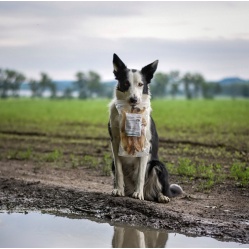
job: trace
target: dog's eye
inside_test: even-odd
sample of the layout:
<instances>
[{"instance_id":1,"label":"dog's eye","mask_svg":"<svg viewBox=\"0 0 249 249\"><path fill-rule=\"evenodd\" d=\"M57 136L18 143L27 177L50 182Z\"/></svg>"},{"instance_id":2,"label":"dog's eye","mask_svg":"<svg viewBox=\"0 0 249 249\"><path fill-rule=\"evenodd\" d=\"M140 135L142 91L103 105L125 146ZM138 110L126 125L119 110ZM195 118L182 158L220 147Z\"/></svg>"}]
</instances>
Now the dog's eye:
<instances>
[{"instance_id":1,"label":"dog's eye","mask_svg":"<svg viewBox=\"0 0 249 249\"><path fill-rule=\"evenodd\" d=\"M140 82L140 83L137 84L139 85L137 86L142 87L144 84Z\"/></svg>"}]
</instances>

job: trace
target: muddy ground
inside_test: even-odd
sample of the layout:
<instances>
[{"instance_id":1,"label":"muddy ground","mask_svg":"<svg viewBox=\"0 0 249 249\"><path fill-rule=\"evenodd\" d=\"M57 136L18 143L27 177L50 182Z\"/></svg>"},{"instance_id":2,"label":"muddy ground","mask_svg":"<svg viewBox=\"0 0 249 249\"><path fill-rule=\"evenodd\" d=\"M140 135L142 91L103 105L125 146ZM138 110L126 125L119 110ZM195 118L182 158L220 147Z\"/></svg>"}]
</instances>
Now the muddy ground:
<instances>
[{"instance_id":1,"label":"muddy ground","mask_svg":"<svg viewBox=\"0 0 249 249\"><path fill-rule=\"evenodd\" d=\"M146 201L141 201L125 197L111 197L112 177L104 174L98 167L90 167L78 162L72 165L72 155L69 163L70 152L74 151L74 155L88 153L97 158L105 157L106 153L110 153L108 140L93 142L93 140L67 143L69 139L59 140L48 138L40 139L17 134L4 134L1 138L0 150L1 154L0 161L0 211L30 211L34 210L43 211L53 210L59 213L71 213L85 217L93 217L113 223L127 223L131 225L144 226L160 229L173 230L194 236L211 236L221 240L233 241L243 243L249 243L249 195L248 188L239 187L232 181L227 180L216 185L207 191L201 191L196 187L199 183L197 179L188 180L177 175L170 175L170 182L180 184L185 191L184 195L172 199L168 204L162 204ZM52 152L54 147L63 146L64 156L58 160L36 160L34 155L18 157L13 155L13 151L18 148L24 150L32 144L33 151L39 153ZM169 161L174 161L173 153L168 154ZM168 151L174 145L169 144Z\"/></svg>"}]
</instances>

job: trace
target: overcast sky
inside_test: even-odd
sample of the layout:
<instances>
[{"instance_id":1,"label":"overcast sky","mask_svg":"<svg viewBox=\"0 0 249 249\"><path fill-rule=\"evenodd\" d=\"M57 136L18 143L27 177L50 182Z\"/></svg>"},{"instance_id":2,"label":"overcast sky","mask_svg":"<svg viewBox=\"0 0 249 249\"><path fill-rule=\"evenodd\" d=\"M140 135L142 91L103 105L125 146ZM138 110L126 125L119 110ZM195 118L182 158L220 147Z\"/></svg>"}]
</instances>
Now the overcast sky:
<instances>
[{"instance_id":1,"label":"overcast sky","mask_svg":"<svg viewBox=\"0 0 249 249\"><path fill-rule=\"evenodd\" d=\"M159 58L158 71L167 72L171 70L179 70L183 73L188 71L202 73L207 80L217 80L229 76L238 76L249 80L249 2L133 2L115 2L0 2L0 68L11 68L22 72L29 78L38 78L41 71L48 73L55 80L74 79L76 71L84 71L93 70L99 73L103 80L113 80L113 74L112 59L113 53L117 53L122 60L131 68L139 69Z\"/></svg>"}]
</instances>

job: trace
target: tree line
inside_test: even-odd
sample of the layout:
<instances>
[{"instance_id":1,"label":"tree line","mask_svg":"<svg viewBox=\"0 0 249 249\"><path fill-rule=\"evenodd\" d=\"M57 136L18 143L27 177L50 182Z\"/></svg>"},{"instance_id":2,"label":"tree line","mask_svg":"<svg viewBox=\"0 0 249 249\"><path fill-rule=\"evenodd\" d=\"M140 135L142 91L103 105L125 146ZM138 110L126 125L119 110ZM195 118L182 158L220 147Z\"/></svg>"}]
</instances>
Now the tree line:
<instances>
[{"instance_id":1,"label":"tree line","mask_svg":"<svg viewBox=\"0 0 249 249\"><path fill-rule=\"evenodd\" d=\"M173 71L166 73L160 72L154 75L154 82L151 86L152 96L158 97L171 96L173 99L177 96L181 95L188 99L201 98L212 99L216 96L229 96L233 98L240 97L249 98L249 81L241 83L242 82L236 82L229 84L222 84L218 82L210 82L206 81L202 74L196 73L190 73L188 72L182 75L179 71Z\"/></svg>"},{"instance_id":2,"label":"tree line","mask_svg":"<svg viewBox=\"0 0 249 249\"><path fill-rule=\"evenodd\" d=\"M220 95L222 91L220 83L211 82L207 82L201 74L197 73L188 73L181 75L179 71L172 71L168 73L158 72L155 76L153 82L151 86L152 96L161 97L165 96L170 95L174 98L179 95L185 96L187 99L200 98L200 97L205 98L212 98L216 95Z\"/></svg>"},{"instance_id":3,"label":"tree line","mask_svg":"<svg viewBox=\"0 0 249 249\"><path fill-rule=\"evenodd\" d=\"M66 88L59 97L58 92L57 85L47 73L41 72L39 80L27 79L25 75L17 71L9 69L0 69L0 98L19 97L19 93L21 86L24 82L28 83L31 93L31 97L35 98L44 97L44 92L47 91L50 93L50 98L73 98L73 93L76 92L78 98L83 99L98 97L106 97L111 98L113 93L113 86L112 86L101 83L101 77L97 72L91 71L85 73L80 71L75 74L75 81L73 81L72 85ZM156 73L150 86L153 98L163 98L171 95L173 99L180 95L188 99L201 98L211 99L218 95L222 95L231 96L232 98L241 97L249 98L249 82L241 83L236 83L227 85L223 85L217 82L208 82L200 73L191 73L189 72L182 75L179 71L171 71L167 73L160 72Z\"/></svg>"},{"instance_id":4,"label":"tree line","mask_svg":"<svg viewBox=\"0 0 249 249\"><path fill-rule=\"evenodd\" d=\"M0 97L2 98L6 98L9 96L9 92L11 92L11 96L16 97L18 97L21 84L25 81L26 77L21 73L18 72L14 70L5 69L7 70L0 69Z\"/></svg>"},{"instance_id":5,"label":"tree line","mask_svg":"<svg viewBox=\"0 0 249 249\"><path fill-rule=\"evenodd\" d=\"M25 75L17 71L8 69L0 69L0 98L17 97L21 96L19 94L21 86L24 82L28 83L31 93L31 97L34 98L44 97L44 92L46 91L50 92L50 98L58 98L58 92L57 85L47 73L41 72L39 80L31 79L27 79ZM103 85L101 82L101 78L99 74L93 71L89 71L88 73L78 72L76 73L75 78L77 78L73 82L72 86L66 88L60 98L72 98L74 92L78 92L78 97L81 99L89 98L97 96L98 97L104 97L105 91Z\"/></svg>"}]
</instances>

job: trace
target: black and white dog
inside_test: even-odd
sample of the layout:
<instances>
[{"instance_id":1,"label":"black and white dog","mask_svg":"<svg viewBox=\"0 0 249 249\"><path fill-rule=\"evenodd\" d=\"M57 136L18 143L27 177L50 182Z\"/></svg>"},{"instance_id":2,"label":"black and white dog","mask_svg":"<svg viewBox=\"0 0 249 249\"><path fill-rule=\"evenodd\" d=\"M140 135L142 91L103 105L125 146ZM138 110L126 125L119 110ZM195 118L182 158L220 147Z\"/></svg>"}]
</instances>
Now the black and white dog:
<instances>
[{"instance_id":1,"label":"black and white dog","mask_svg":"<svg viewBox=\"0 0 249 249\"><path fill-rule=\"evenodd\" d=\"M118 155L120 140L120 116L116 107L115 102L119 100L127 101L127 104L134 106L138 105L143 101L150 101L150 94L149 85L157 68L158 60L144 67L140 70L128 69L118 56L114 54L113 59L114 73L115 77L118 82L114 94L115 96L109 106L110 112L110 117L108 125L108 128L111 139L113 158L113 172L115 177L114 182L114 189L111 193L115 196L131 196L134 198L142 200L157 201L163 203L169 202L169 198L179 195L183 192L181 187L176 184L169 185L168 178L168 173L163 163L158 160L158 136L154 122L149 114L146 121L145 134L146 138L150 143L150 151L149 155L138 157L126 157ZM149 112L151 112L151 108L149 105Z\"/></svg>"}]
</instances>

